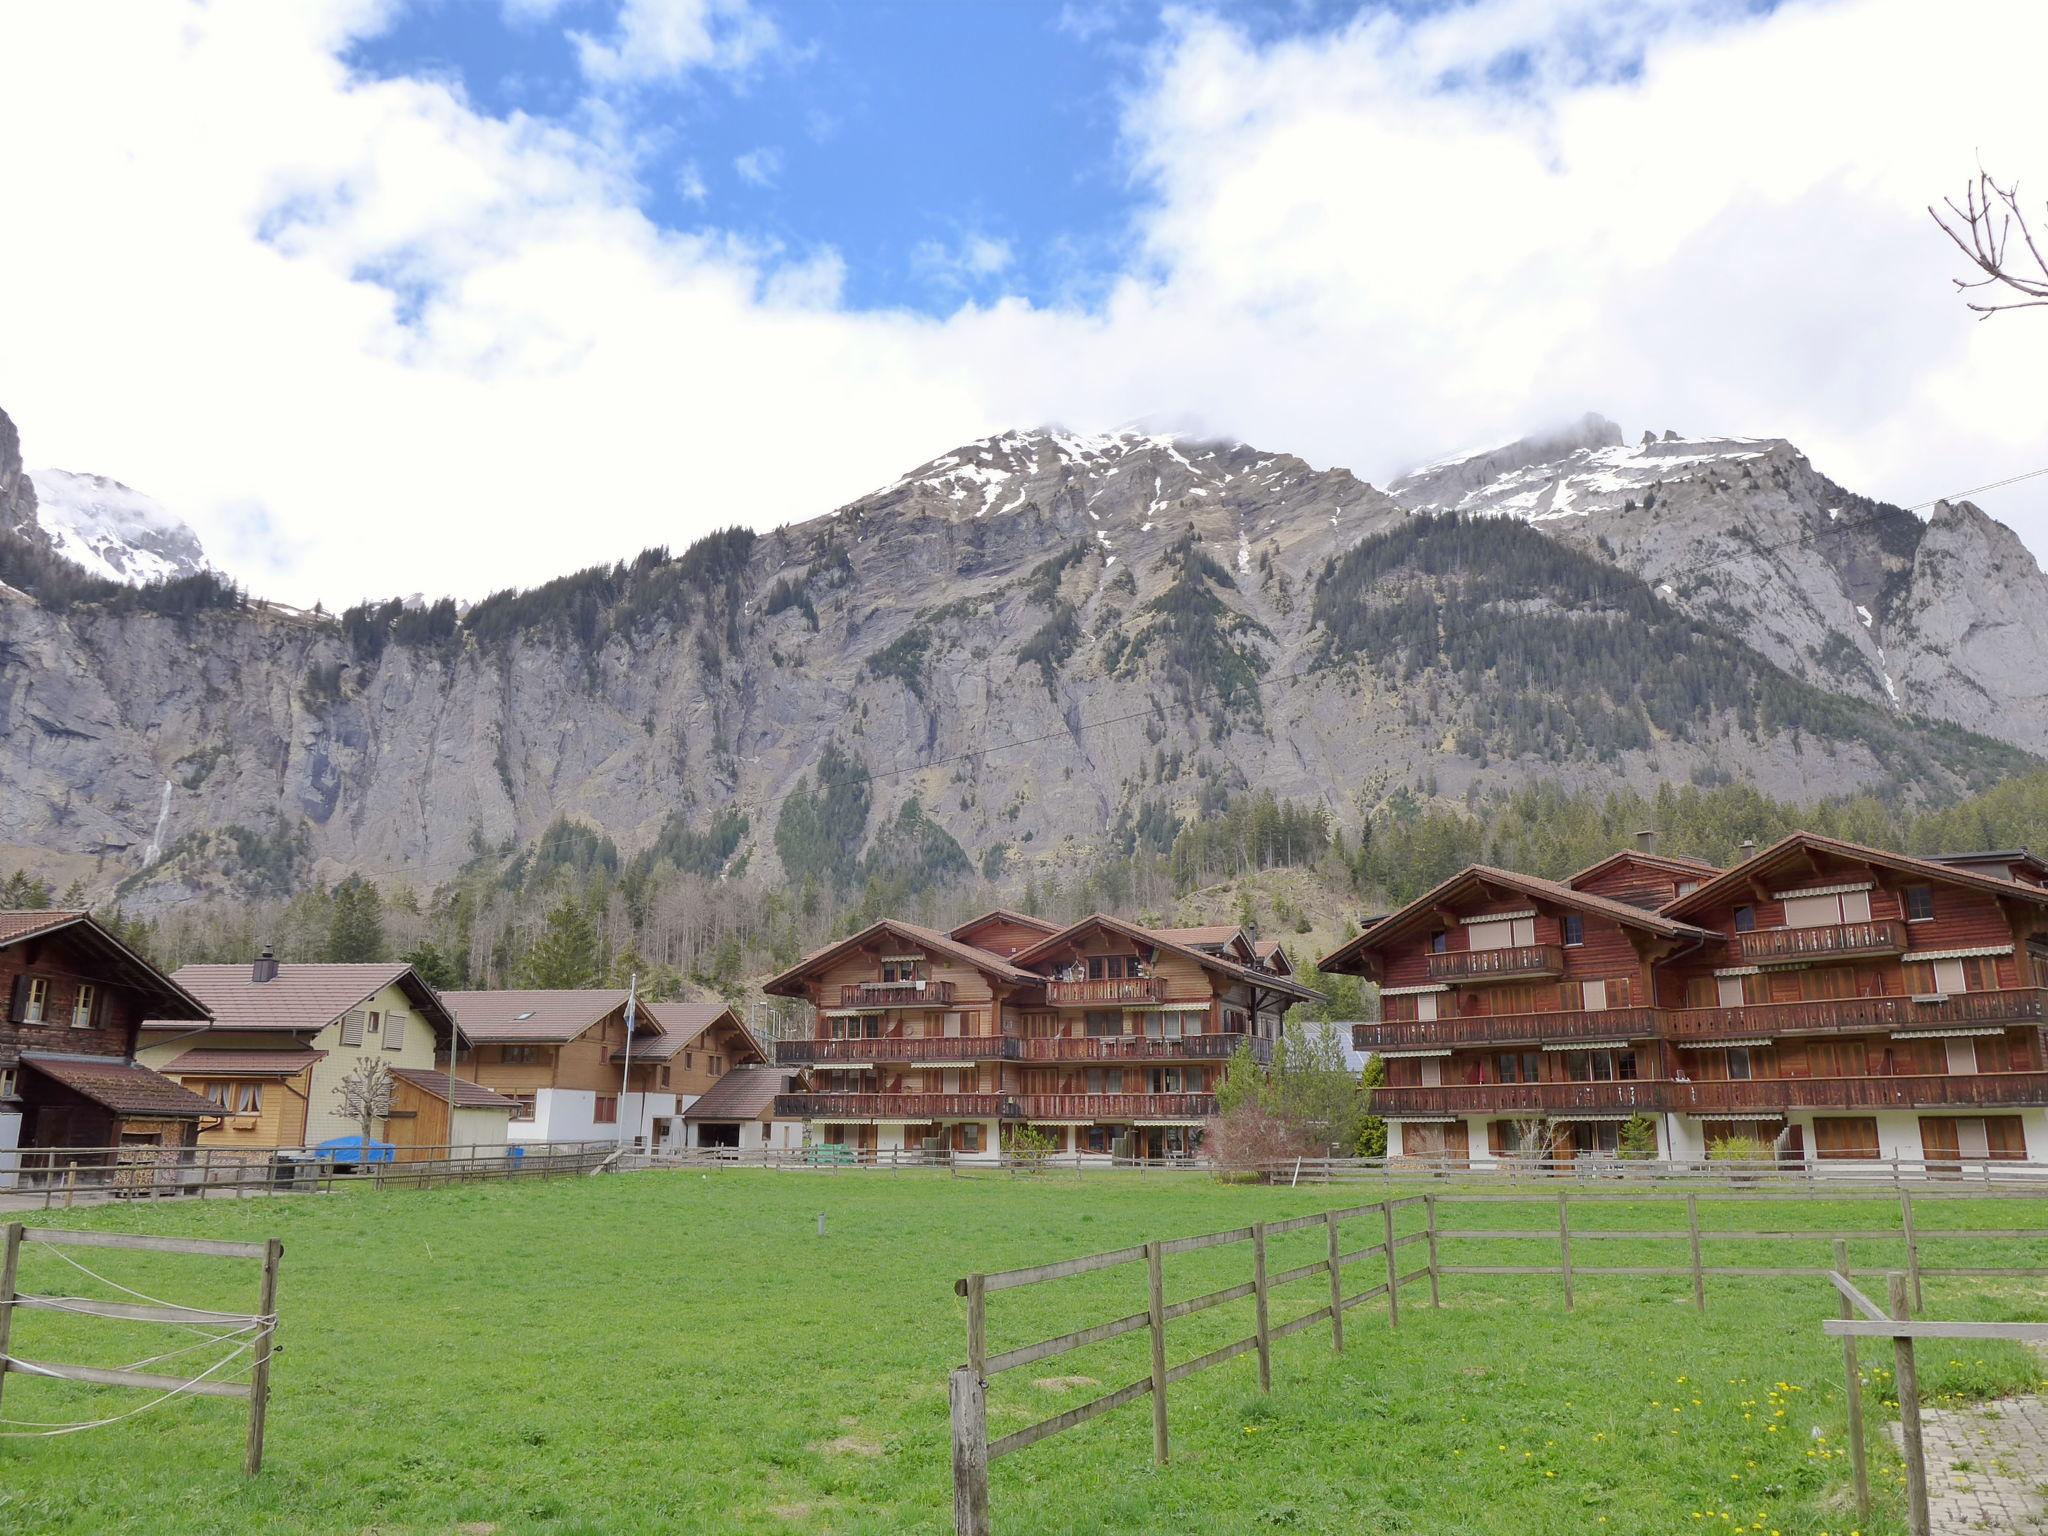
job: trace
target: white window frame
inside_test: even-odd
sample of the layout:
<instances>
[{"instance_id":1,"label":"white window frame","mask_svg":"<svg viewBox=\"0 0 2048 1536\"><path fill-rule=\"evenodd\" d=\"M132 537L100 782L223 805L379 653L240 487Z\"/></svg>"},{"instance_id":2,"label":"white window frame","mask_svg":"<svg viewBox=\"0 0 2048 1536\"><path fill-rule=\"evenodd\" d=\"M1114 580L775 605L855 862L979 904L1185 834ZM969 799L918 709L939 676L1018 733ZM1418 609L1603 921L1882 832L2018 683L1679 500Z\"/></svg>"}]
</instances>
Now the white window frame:
<instances>
[{"instance_id":1,"label":"white window frame","mask_svg":"<svg viewBox=\"0 0 2048 1536\"><path fill-rule=\"evenodd\" d=\"M48 978L30 975L23 1007L23 1024L45 1024L49 992Z\"/></svg>"},{"instance_id":2,"label":"white window frame","mask_svg":"<svg viewBox=\"0 0 2048 1536\"><path fill-rule=\"evenodd\" d=\"M81 983L74 998L70 1023L73 1029L92 1028L94 1009L98 1000L98 986L92 983Z\"/></svg>"}]
</instances>

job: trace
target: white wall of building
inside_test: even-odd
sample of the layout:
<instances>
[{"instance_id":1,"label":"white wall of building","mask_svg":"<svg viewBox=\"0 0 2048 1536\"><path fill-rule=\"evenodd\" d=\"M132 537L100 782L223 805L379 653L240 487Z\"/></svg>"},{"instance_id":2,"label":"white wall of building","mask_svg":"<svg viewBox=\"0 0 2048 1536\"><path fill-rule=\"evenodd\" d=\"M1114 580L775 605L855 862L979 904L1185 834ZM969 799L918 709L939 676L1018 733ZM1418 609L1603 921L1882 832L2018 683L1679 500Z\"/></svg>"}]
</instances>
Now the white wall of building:
<instances>
[{"instance_id":1,"label":"white wall of building","mask_svg":"<svg viewBox=\"0 0 2048 1536\"><path fill-rule=\"evenodd\" d=\"M0 1189L14 1187L18 1170L18 1159L14 1154L19 1145L19 1138L22 1116L16 1112L0 1113Z\"/></svg>"}]
</instances>

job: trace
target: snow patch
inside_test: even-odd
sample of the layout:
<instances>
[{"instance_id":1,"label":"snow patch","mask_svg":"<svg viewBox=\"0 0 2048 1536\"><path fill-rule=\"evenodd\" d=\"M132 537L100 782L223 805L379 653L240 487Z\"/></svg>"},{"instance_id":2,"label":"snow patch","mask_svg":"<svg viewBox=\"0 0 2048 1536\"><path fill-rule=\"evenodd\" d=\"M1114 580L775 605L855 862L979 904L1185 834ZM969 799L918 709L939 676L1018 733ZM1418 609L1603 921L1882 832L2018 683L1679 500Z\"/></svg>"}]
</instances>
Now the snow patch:
<instances>
[{"instance_id":1,"label":"snow patch","mask_svg":"<svg viewBox=\"0 0 2048 1536\"><path fill-rule=\"evenodd\" d=\"M134 585L192 575L212 567L197 536L187 524L150 497L108 477L43 468L29 474L38 498L37 522L48 533L57 552L99 577Z\"/></svg>"}]
</instances>

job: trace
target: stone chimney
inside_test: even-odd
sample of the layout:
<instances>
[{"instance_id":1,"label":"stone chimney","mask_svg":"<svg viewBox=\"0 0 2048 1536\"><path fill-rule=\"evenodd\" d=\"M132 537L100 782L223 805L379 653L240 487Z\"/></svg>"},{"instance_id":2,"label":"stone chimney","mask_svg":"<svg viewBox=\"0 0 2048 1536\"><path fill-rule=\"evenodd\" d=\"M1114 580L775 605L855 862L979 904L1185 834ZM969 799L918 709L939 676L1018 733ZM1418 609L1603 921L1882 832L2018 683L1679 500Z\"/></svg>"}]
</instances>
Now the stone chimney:
<instances>
[{"instance_id":1,"label":"stone chimney","mask_svg":"<svg viewBox=\"0 0 2048 1536\"><path fill-rule=\"evenodd\" d=\"M1738 864L1747 863L1755 857L1757 850L1756 841L1752 838L1745 838L1738 848Z\"/></svg>"},{"instance_id":2,"label":"stone chimney","mask_svg":"<svg viewBox=\"0 0 2048 1536\"><path fill-rule=\"evenodd\" d=\"M263 984L274 980L278 973L278 966L272 947L266 943L250 969L252 983Z\"/></svg>"},{"instance_id":3,"label":"stone chimney","mask_svg":"<svg viewBox=\"0 0 2048 1536\"><path fill-rule=\"evenodd\" d=\"M1638 850L1646 854L1656 854L1657 834L1654 829L1638 830L1635 836Z\"/></svg>"}]
</instances>

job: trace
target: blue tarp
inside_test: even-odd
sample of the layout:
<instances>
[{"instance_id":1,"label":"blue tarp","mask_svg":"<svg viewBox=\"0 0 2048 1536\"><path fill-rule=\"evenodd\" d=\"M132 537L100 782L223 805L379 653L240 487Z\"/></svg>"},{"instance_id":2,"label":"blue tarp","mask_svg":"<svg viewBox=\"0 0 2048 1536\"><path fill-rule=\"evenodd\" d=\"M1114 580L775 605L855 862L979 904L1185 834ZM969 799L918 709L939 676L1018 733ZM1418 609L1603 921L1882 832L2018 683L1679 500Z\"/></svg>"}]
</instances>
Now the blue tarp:
<instances>
[{"instance_id":1,"label":"blue tarp","mask_svg":"<svg viewBox=\"0 0 2048 1536\"><path fill-rule=\"evenodd\" d=\"M390 1163L394 1161L395 1149L392 1144L371 1140L366 1142L360 1135L333 1138L318 1144L315 1150L338 1164L376 1163Z\"/></svg>"}]
</instances>

